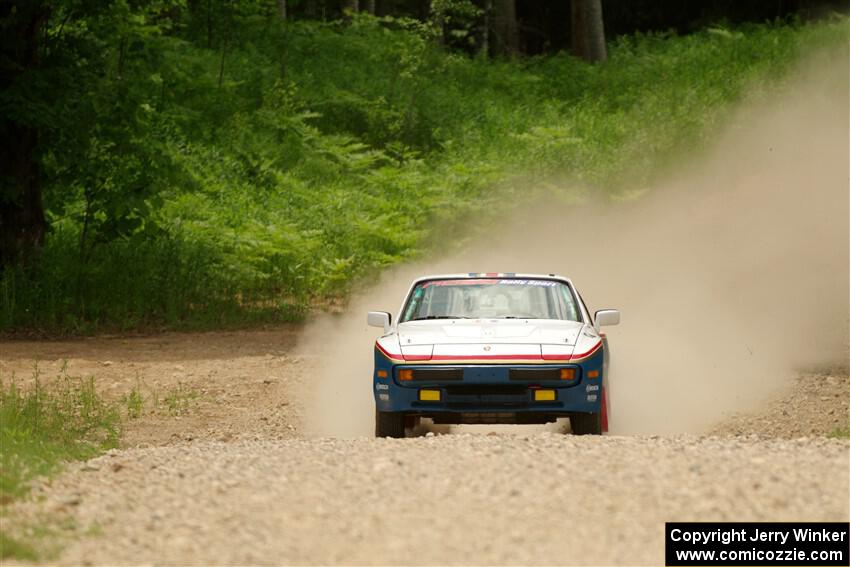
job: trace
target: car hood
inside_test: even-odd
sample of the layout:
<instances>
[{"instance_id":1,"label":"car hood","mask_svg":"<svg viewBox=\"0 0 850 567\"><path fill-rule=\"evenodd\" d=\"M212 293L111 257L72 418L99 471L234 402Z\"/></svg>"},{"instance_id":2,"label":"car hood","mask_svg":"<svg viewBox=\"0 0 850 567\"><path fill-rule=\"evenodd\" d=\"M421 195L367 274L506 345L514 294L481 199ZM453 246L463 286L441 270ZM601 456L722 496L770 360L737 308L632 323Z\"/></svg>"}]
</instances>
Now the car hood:
<instances>
[{"instance_id":1,"label":"car hood","mask_svg":"<svg viewBox=\"0 0 850 567\"><path fill-rule=\"evenodd\" d=\"M400 346L452 344L544 344L575 345L584 324L578 322L555 320L533 320L513 319L475 320L454 319L448 320L413 321L400 324L397 330Z\"/></svg>"},{"instance_id":2,"label":"car hood","mask_svg":"<svg viewBox=\"0 0 850 567\"><path fill-rule=\"evenodd\" d=\"M548 320L459 320L435 320L400 323L396 331L378 339L376 347L386 356L394 360L429 363L468 362L472 363L513 361L538 362L579 360L591 355L601 347L602 340L593 328L577 322Z\"/></svg>"}]
</instances>

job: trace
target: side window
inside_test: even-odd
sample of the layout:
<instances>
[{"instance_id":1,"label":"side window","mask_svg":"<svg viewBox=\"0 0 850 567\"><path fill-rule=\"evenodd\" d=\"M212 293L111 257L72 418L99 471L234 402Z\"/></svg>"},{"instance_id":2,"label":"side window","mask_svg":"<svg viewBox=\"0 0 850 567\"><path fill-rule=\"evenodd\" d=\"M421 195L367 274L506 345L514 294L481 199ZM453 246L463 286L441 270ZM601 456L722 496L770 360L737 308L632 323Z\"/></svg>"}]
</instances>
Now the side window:
<instances>
[{"instance_id":1,"label":"side window","mask_svg":"<svg viewBox=\"0 0 850 567\"><path fill-rule=\"evenodd\" d=\"M580 319L578 315L574 299L567 285L560 285L559 288L565 312L564 314L566 319L573 321L577 321Z\"/></svg>"},{"instance_id":2,"label":"side window","mask_svg":"<svg viewBox=\"0 0 850 567\"><path fill-rule=\"evenodd\" d=\"M584 309L588 314L589 322L590 325L594 325L595 321L594 321L592 312L588 309L586 304L583 299L577 291L576 293Z\"/></svg>"},{"instance_id":3,"label":"side window","mask_svg":"<svg viewBox=\"0 0 850 567\"><path fill-rule=\"evenodd\" d=\"M414 318L417 312L420 308L425 290L422 286L417 286L413 291L412 295L405 312L402 317L402 321L406 321Z\"/></svg>"}]
</instances>

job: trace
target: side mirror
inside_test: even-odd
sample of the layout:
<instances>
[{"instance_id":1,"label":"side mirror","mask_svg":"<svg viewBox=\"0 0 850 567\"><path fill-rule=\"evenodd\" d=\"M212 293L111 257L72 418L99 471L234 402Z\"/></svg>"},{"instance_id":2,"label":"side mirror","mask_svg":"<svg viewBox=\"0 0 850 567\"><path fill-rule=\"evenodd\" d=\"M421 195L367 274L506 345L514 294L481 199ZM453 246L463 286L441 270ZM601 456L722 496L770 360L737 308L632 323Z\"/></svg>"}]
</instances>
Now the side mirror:
<instances>
[{"instance_id":1,"label":"side mirror","mask_svg":"<svg viewBox=\"0 0 850 567\"><path fill-rule=\"evenodd\" d=\"M620 322L620 313L618 310L610 309L596 311L595 316L594 315L595 323L594 327L598 333L600 327L618 325Z\"/></svg>"},{"instance_id":2,"label":"side mirror","mask_svg":"<svg viewBox=\"0 0 850 567\"><path fill-rule=\"evenodd\" d=\"M385 333L389 332L391 324L391 314L387 312L374 311L372 312L368 312L367 319L367 324L370 326L383 328Z\"/></svg>"}]
</instances>

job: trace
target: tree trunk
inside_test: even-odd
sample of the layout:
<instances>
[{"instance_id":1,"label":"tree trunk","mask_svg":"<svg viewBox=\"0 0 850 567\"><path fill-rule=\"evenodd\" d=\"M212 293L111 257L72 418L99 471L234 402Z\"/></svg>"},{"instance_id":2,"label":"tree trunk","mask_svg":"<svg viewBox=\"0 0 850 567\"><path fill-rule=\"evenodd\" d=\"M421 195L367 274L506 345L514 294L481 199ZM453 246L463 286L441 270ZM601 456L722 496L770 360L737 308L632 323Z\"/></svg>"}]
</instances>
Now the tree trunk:
<instances>
[{"instance_id":1,"label":"tree trunk","mask_svg":"<svg viewBox=\"0 0 850 567\"><path fill-rule=\"evenodd\" d=\"M208 48L212 47L213 24L212 13L212 9L211 0L207 0L206 21L207 43Z\"/></svg>"},{"instance_id":2,"label":"tree trunk","mask_svg":"<svg viewBox=\"0 0 850 567\"><path fill-rule=\"evenodd\" d=\"M584 14L582 5L584 0L570 0L571 8L571 47L573 55L584 58L587 51L586 46L586 41L584 20L583 16Z\"/></svg>"},{"instance_id":3,"label":"tree trunk","mask_svg":"<svg viewBox=\"0 0 850 567\"><path fill-rule=\"evenodd\" d=\"M515 0L494 0L495 12L493 20L493 25L496 41L493 42L493 48L496 53L512 57L518 54L518 30L516 16L516 7Z\"/></svg>"},{"instance_id":4,"label":"tree trunk","mask_svg":"<svg viewBox=\"0 0 850 567\"><path fill-rule=\"evenodd\" d=\"M446 41L446 14L443 7L438 4L436 7L430 2L428 2L429 8L431 10L426 21L435 28L435 39L439 45L445 45Z\"/></svg>"},{"instance_id":5,"label":"tree trunk","mask_svg":"<svg viewBox=\"0 0 850 567\"><path fill-rule=\"evenodd\" d=\"M417 2L418 8L418 19L423 22L428 22L431 17L431 0L420 0Z\"/></svg>"},{"instance_id":6,"label":"tree trunk","mask_svg":"<svg viewBox=\"0 0 850 567\"><path fill-rule=\"evenodd\" d=\"M278 15L281 21L285 21L287 18L287 0L277 0Z\"/></svg>"},{"instance_id":7,"label":"tree trunk","mask_svg":"<svg viewBox=\"0 0 850 567\"><path fill-rule=\"evenodd\" d=\"M124 65L125 61L126 47L126 37L122 36L120 40L119 46L119 50L117 68L117 77L118 81L123 80Z\"/></svg>"},{"instance_id":8,"label":"tree trunk","mask_svg":"<svg viewBox=\"0 0 850 567\"><path fill-rule=\"evenodd\" d=\"M227 46L226 42L222 43L220 62L218 78L218 89L221 90L223 83L223 79L225 63L226 52Z\"/></svg>"},{"instance_id":9,"label":"tree trunk","mask_svg":"<svg viewBox=\"0 0 850 567\"><path fill-rule=\"evenodd\" d=\"M349 11L352 13L359 12L359 0L344 0L343 5L343 11Z\"/></svg>"},{"instance_id":10,"label":"tree trunk","mask_svg":"<svg viewBox=\"0 0 850 567\"><path fill-rule=\"evenodd\" d=\"M493 7L492 0L484 0L483 13L483 18L480 53L485 56L490 55L490 36L491 32L490 27L490 22L492 15L492 11Z\"/></svg>"},{"instance_id":11,"label":"tree trunk","mask_svg":"<svg viewBox=\"0 0 850 567\"><path fill-rule=\"evenodd\" d=\"M0 121L0 135L2 139L0 146L0 267L27 260L36 255L43 244L46 227L37 155L38 147L38 131L34 126L16 121L14 117L4 116ZM26 73L38 66L38 54L40 34L49 15L49 8L43 6L29 11L20 10L13 15L3 14L15 23L6 27L8 35L4 40L0 56L12 65L0 66L0 90L4 90Z\"/></svg>"},{"instance_id":12,"label":"tree trunk","mask_svg":"<svg viewBox=\"0 0 850 567\"><path fill-rule=\"evenodd\" d=\"M376 13L376 0L365 0L364 4L365 6L365 11L374 16Z\"/></svg>"},{"instance_id":13,"label":"tree trunk","mask_svg":"<svg viewBox=\"0 0 850 567\"><path fill-rule=\"evenodd\" d=\"M305 4L305 14L307 18L314 19L318 16L317 0L307 0Z\"/></svg>"},{"instance_id":14,"label":"tree trunk","mask_svg":"<svg viewBox=\"0 0 850 567\"><path fill-rule=\"evenodd\" d=\"M0 267L27 260L37 254L43 244L46 224L42 201L42 192L38 165L35 155L37 148L37 134L34 129L16 124L6 120L2 128L4 138L15 141L11 143L4 143L0 155L0 163L3 171L2 188L0 192Z\"/></svg>"},{"instance_id":15,"label":"tree trunk","mask_svg":"<svg viewBox=\"0 0 850 567\"><path fill-rule=\"evenodd\" d=\"M591 63L605 61L607 58L601 0L571 0L572 46L573 54Z\"/></svg>"}]
</instances>

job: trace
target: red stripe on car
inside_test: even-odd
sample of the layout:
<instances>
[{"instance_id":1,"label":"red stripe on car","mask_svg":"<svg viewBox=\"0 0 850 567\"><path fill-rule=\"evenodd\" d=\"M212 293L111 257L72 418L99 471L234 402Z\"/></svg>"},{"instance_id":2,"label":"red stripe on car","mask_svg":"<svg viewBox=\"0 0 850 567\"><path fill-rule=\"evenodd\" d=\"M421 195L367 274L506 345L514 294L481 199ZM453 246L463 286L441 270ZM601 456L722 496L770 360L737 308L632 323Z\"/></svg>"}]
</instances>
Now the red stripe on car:
<instances>
[{"instance_id":1,"label":"red stripe on car","mask_svg":"<svg viewBox=\"0 0 850 567\"><path fill-rule=\"evenodd\" d=\"M584 353L568 355L554 355L502 354L480 355L414 355L392 354L385 350L380 344L376 342L376 348L390 359L410 361L422 361L433 360L446 361L479 360L529 360L566 361L578 360L588 357L601 348L603 342L599 341L589 350Z\"/></svg>"}]
</instances>

